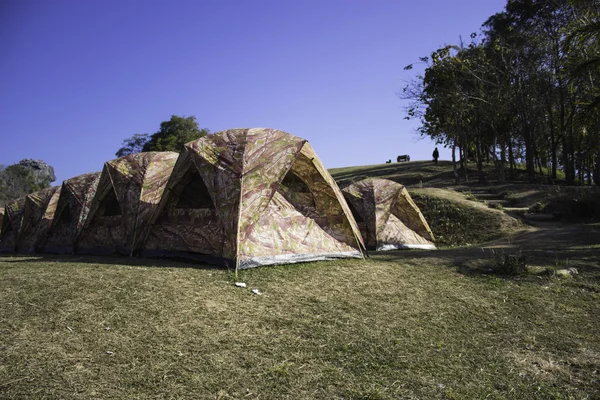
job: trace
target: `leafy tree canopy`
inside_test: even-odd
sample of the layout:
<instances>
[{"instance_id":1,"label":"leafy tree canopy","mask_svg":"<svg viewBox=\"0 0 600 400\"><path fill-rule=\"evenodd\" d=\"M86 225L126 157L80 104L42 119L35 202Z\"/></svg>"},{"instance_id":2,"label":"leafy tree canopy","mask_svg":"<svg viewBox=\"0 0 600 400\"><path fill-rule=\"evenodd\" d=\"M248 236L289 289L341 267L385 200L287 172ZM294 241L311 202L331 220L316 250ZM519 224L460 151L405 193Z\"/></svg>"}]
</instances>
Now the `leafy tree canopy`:
<instances>
[{"instance_id":1,"label":"leafy tree canopy","mask_svg":"<svg viewBox=\"0 0 600 400\"><path fill-rule=\"evenodd\" d=\"M202 137L210 133L209 129L203 128L199 128L195 116L186 117L182 116L172 115L169 121L163 121L160 125L160 130L151 135L147 134L136 134L124 141L122 147L115 153L119 157L143 151L169 151L182 152L184 144Z\"/></svg>"},{"instance_id":2,"label":"leafy tree canopy","mask_svg":"<svg viewBox=\"0 0 600 400\"><path fill-rule=\"evenodd\" d=\"M116 153L116 157L122 157L131 154L142 152L144 146L150 139L150 134L134 134L131 138L125 139L122 144L122 146Z\"/></svg>"},{"instance_id":3,"label":"leafy tree canopy","mask_svg":"<svg viewBox=\"0 0 600 400\"><path fill-rule=\"evenodd\" d=\"M40 190L49 187L51 181L56 178L43 176L36 176L34 170L23 165L15 164L7 167L0 165L0 206L4 206L6 202L22 197L26 195Z\"/></svg>"}]
</instances>

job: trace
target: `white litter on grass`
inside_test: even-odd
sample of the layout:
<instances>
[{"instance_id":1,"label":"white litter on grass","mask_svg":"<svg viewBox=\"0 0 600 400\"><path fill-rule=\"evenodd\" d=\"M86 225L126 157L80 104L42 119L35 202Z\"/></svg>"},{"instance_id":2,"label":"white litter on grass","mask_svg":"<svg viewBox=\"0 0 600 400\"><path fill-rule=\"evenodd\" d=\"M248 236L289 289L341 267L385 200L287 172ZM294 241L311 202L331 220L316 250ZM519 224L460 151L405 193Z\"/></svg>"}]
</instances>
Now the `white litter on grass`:
<instances>
[{"instance_id":1,"label":"white litter on grass","mask_svg":"<svg viewBox=\"0 0 600 400\"><path fill-rule=\"evenodd\" d=\"M111 351L106 351L106 354L111 355L113 355L115 353Z\"/></svg>"},{"instance_id":2,"label":"white litter on grass","mask_svg":"<svg viewBox=\"0 0 600 400\"><path fill-rule=\"evenodd\" d=\"M73 332L73 329L72 328L67 326L67 329L71 332Z\"/></svg>"},{"instance_id":3,"label":"white litter on grass","mask_svg":"<svg viewBox=\"0 0 600 400\"><path fill-rule=\"evenodd\" d=\"M246 288L247 287L246 283L242 282L235 282L235 286L243 288Z\"/></svg>"},{"instance_id":4,"label":"white litter on grass","mask_svg":"<svg viewBox=\"0 0 600 400\"><path fill-rule=\"evenodd\" d=\"M263 294L257 289L252 289L251 292L255 294L259 295Z\"/></svg>"}]
</instances>

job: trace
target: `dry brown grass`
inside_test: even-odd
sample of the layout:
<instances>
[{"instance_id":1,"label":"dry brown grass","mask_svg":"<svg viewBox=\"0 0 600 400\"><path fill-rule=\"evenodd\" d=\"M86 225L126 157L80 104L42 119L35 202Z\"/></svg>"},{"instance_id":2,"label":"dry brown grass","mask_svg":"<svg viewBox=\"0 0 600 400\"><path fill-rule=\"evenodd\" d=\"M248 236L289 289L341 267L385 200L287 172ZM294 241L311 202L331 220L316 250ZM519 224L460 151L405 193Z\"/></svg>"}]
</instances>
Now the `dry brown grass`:
<instances>
[{"instance_id":1,"label":"dry brown grass","mask_svg":"<svg viewBox=\"0 0 600 400\"><path fill-rule=\"evenodd\" d=\"M239 278L250 286L246 289L236 288L232 271L160 260L72 256L0 257L0 398L25 399L367 399L600 399L600 225L583 225L534 229L513 235L514 230L501 213L454 192L428 189L414 193L416 197L426 198L446 216L439 221L466 223L459 232L477 234L476 240L492 239L499 222L503 238L483 246L425 252L411 251L374 254L366 261L348 260L262 268L240 272ZM449 186L448 164L411 163L338 169L336 177L346 182L363 175L397 178L399 182L441 187ZM549 274L506 277L494 272L494 253L525 253L529 265L545 268L576 267L581 274L562 280ZM250 288L258 288L262 295L251 294Z\"/></svg>"},{"instance_id":2,"label":"dry brown grass","mask_svg":"<svg viewBox=\"0 0 600 400\"><path fill-rule=\"evenodd\" d=\"M569 281L544 276L505 279L489 272L489 251L479 248L425 252L396 252L374 255L366 261L350 260L260 268L239 273L249 289L236 288L233 272L159 260L89 257L1 257L0 266L0 398L92 398L323 399L476 398L592 398L599 396L600 309L598 255L581 249L573 253L565 246L560 258L570 257L583 273ZM585 242L585 248L593 248L600 240ZM515 244L496 243L509 251ZM263 295L252 295L251 288L259 288Z\"/></svg>"}]
</instances>

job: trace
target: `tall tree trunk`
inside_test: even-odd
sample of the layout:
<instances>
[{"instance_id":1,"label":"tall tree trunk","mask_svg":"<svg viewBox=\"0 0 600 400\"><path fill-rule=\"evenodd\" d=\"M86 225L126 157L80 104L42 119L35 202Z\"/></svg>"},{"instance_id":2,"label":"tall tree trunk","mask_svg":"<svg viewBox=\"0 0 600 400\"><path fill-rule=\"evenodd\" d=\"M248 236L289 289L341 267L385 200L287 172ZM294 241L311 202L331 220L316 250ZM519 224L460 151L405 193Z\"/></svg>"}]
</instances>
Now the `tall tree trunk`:
<instances>
[{"instance_id":1,"label":"tall tree trunk","mask_svg":"<svg viewBox=\"0 0 600 400\"><path fill-rule=\"evenodd\" d=\"M575 144L573 132L574 127L571 123L569 130L569 142L570 158L571 166L570 168L572 176L571 179L572 184L574 184L576 176L576 163Z\"/></svg>"},{"instance_id":2,"label":"tall tree trunk","mask_svg":"<svg viewBox=\"0 0 600 400\"><path fill-rule=\"evenodd\" d=\"M509 178L512 180L516 179L515 178L515 166L516 168L515 162L513 148L513 143L512 139L509 139L508 151L509 163Z\"/></svg>"},{"instance_id":3,"label":"tall tree trunk","mask_svg":"<svg viewBox=\"0 0 600 400\"><path fill-rule=\"evenodd\" d=\"M557 178L557 141L555 137L555 132L554 125L551 121L550 126L550 134L551 144L550 142L551 148L551 162L552 176L551 174L552 179L556 180Z\"/></svg>"},{"instance_id":4,"label":"tall tree trunk","mask_svg":"<svg viewBox=\"0 0 600 400\"><path fill-rule=\"evenodd\" d=\"M502 178L505 182L505 175L504 177L505 172L504 170L506 162L506 146L504 142L503 141L500 145L500 156L499 165L502 166L498 169L500 173L500 170L503 176ZM500 176L499 179L500 181Z\"/></svg>"},{"instance_id":5,"label":"tall tree trunk","mask_svg":"<svg viewBox=\"0 0 600 400\"><path fill-rule=\"evenodd\" d=\"M464 141L459 148L460 162L461 168L463 172L463 175L465 182L469 182L468 174L467 169L467 152L465 149Z\"/></svg>"},{"instance_id":6,"label":"tall tree trunk","mask_svg":"<svg viewBox=\"0 0 600 400\"><path fill-rule=\"evenodd\" d=\"M478 176L478 183L481 184L487 184L486 180L485 175L483 171L483 156L481 152L481 142L480 135L477 136L476 149L477 166Z\"/></svg>"},{"instance_id":7,"label":"tall tree trunk","mask_svg":"<svg viewBox=\"0 0 600 400\"><path fill-rule=\"evenodd\" d=\"M593 157L590 152L590 154L587 160L587 185L590 186L592 185L592 179L593 161Z\"/></svg>"},{"instance_id":8,"label":"tall tree trunk","mask_svg":"<svg viewBox=\"0 0 600 400\"><path fill-rule=\"evenodd\" d=\"M550 133L550 142L551 174L551 179L556 180L557 178L557 169L558 165L557 152L558 140L556 137L556 130L554 120L554 115L552 107L552 104L548 104L548 122Z\"/></svg>"},{"instance_id":9,"label":"tall tree trunk","mask_svg":"<svg viewBox=\"0 0 600 400\"><path fill-rule=\"evenodd\" d=\"M600 187L600 136L599 136L597 148L596 161L595 172L594 174L595 184Z\"/></svg>"},{"instance_id":10,"label":"tall tree trunk","mask_svg":"<svg viewBox=\"0 0 600 400\"><path fill-rule=\"evenodd\" d=\"M562 148L563 164L566 182L567 185L571 185L573 184L571 172L571 163L569 159L569 149L567 145L566 135L561 136Z\"/></svg>"},{"instance_id":11,"label":"tall tree trunk","mask_svg":"<svg viewBox=\"0 0 600 400\"><path fill-rule=\"evenodd\" d=\"M525 123L523 127L524 131L525 146L526 158L526 164L528 179L531 183L535 181L535 167L534 158L535 150L531 132L529 124Z\"/></svg>"},{"instance_id":12,"label":"tall tree trunk","mask_svg":"<svg viewBox=\"0 0 600 400\"><path fill-rule=\"evenodd\" d=\"M495 133L492 146L488 150L488 155L491 156L495 166L498 178L498 182L503 185L506 181L505 173L504 169L505 159L503 156L499 158L496 153L497 141L497 135Z\"/></svg>"},{"instance_id":13,"label":"tall tree trunk","mask_svg":"<svg viewBox=\"0 0 600 400\"><path fill-rule=\"evenodd\" d=\"M459 175L457 171L456 164L456 145L457 144L453 143L452 148L452 158L453 172L455 180L455 184L459 184Z\"/></svg>"}]
</instances>

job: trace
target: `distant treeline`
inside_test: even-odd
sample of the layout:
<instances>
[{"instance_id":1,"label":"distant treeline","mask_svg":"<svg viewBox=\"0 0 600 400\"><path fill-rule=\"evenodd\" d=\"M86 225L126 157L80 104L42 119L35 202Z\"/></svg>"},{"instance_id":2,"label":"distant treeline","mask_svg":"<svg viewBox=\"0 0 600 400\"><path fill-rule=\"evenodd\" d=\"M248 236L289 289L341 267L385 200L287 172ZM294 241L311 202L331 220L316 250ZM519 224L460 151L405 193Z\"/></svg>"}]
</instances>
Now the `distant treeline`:
<instances>
[{"instance_id":1,"label":"distant treeline","mask_svg":"<svg viewBox=\"0 0 600 400\"><path fill-rule=\"evenodd\" d=\"M452 148L455 160L455 150L459 151L461 162L468 157L476 159L479 172L485 159L493 159L500 182L513 176L518 162L526 164L529 179L534 181L536 172L545 173L549 179L557 179L557 172L563 172L567 184L600 184L600 8L597 0L509 0L504 11L491 16L483 25L481 34L472 34L470 43L443 47L420 59L426 66L424 73L415 77L400 94L401 99L410 100L407 110L407 119L418 118L422 124L419 130L421 135Z\"/></svg>"}]
</instances>

